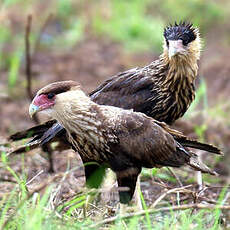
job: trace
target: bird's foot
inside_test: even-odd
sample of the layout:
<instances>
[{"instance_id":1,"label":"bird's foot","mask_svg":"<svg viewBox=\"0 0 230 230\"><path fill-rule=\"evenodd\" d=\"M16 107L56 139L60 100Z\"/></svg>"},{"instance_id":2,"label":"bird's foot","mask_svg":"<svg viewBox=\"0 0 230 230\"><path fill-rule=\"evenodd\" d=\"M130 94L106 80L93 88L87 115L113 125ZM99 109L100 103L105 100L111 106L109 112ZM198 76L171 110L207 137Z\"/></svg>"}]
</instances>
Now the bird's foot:
<instances>
[{"instance_id":1,"label":"bird's foot","mask_svg":"<svg viewBox=\"0 0 230 230\"><path fill-rule=\"evenodd\" d=\"M129 213L131 213L135 212L140 211L139 207L135 206L137 205L131 206L127 204L122 204L120 203L118 207L118 211L117 214L122 216L125 215Z\"/></svg>"}]
</instances>

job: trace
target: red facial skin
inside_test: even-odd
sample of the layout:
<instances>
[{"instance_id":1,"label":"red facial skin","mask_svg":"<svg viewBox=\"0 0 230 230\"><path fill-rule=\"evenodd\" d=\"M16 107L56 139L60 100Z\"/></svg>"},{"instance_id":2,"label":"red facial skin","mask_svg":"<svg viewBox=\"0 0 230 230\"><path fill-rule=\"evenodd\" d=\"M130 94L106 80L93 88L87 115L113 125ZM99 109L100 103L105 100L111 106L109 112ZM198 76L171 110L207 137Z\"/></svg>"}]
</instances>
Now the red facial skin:
<instances>
[{"instance_id":1,"label":"red facial skin","mask_svg":"<svg viewBox=\"0 0 230 230\"><path fill-rule=\"evenodd\" d=\"M39 108L39 110L43 110L49 108L55 104L55 95L53 98L49 99L48 98L46 94L43 94L36 96L33 101L32 103L36 106L40 107Z\"/></svg>"}]
</instances>

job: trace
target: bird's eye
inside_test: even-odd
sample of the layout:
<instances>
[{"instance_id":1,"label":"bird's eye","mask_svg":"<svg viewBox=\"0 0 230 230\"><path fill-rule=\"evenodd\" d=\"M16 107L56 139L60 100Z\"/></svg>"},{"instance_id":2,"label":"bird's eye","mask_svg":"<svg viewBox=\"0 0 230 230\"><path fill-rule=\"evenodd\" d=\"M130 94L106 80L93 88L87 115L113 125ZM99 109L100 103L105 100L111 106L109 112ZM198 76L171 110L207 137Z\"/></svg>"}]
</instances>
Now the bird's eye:
<instances>
[{"instance_id":1,"label":"bird's eye","mask_svg":"<svg viewBox=\"0 0 230 230\"><path fill-rule=\"evenodd\" d=\"M49 93L47 96L48 99L52 99L55 95L54 93Z\"/></svg>"},{"instance_id":2,"label":"bird's eye","mask_svg":"<svg viewBox=\"0 0 230 230\"><path fill-rule=\"evenodd\" d=\"M186 46L187 46L190 41L190 39L188 35L186 34L184 34L182 38L181 37L183 45Z\"/></svg>"},{"instance_id":3,"label":"bird's eye","mask_svg":"<svg viewBox=\"0 0 230 230\"><path fill-rule=\"evenodd\" d=\"M183 45L186 46L188 45L189 41L187 39L183 39Z\"/></svg>"}]
</instances>

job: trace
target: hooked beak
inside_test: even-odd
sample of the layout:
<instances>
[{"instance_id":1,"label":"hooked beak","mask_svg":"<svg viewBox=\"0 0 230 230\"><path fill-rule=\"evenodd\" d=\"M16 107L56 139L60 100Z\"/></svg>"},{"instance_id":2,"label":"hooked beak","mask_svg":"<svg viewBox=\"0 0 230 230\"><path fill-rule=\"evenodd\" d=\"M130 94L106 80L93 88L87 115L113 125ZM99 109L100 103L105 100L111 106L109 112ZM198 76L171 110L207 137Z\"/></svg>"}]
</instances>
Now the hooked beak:
<instances>
[{"instance_id":1,"label":"hooked beak","mask_svg":"<svg viewBox=\"0 0 230 230\"><path fill-rule=\"evenodd\" d=\"M29 107L29 114L32 119L33 117L40 109L40 107L33 104L33 102L32 102Z\"/></svg>"},{"instance_id":2,"label":"hooked beak","mask_svg":"<svg viewBox=\"0 0 230 230\"><path fill-rule=\"evenodd\" d=\"M174 56L179 53L184 53L186 51L183 45L182 40L169 40L169 44L168 53L170 59Z\"/></svg>"}]
</instances>

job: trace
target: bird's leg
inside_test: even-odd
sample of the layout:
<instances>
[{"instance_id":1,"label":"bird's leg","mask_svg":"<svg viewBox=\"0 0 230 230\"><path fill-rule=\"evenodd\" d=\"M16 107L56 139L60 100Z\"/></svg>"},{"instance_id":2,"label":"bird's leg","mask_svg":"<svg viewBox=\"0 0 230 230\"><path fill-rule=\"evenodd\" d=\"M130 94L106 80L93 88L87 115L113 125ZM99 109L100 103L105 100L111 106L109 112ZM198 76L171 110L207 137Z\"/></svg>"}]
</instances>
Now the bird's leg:
<instances>
[{"instance_id":1,"label":"bird's leg","mask_svg":"<svg viewBox=\"0 0 230 230\"><path fill-rule=\"evenodd\" d=\"M122 216L126 214L127 214L128 206L129 205L125 204L119 203L118 211L119 209L118 213L121 217Z\"/></svg>"},{"instance_id":2,"label":"bird's leg","mask_svg":"<svg viewBox=\"0 0 230 230\"><path fill-rule=\"evenodd\" d=\"M116 182L115 176L112 170L111 169L107 169L106 175L103 182L102 187L101 185L103 192L101 194L101 200L102 200L104 204L108 204L109 202L112 198L112 191L111 191L113 187Z\"/></svg>"},{"instance_id":3,"label":"bird's leg","mask_svg":"<svg viewBox=\"0 0 230 230\"><path fill-rule=\"evenodd\" d=\"M88 164L90 165L84 165L85 172L86 182L87 187L92 188L96 188L97 190L101 184L102 183L105 172L105 168L103 165L93 164ZM90 203L93 201L94 195L87 195L86 201L84 205L83 210L84 215L85 217ZM85 161L84 161L83 160L84 164L88 163Z\"/></svg>"},{"instance_id":4,"label":"bird's leg","mask_svg":"<svg viewBox=\"0 0 230 230\"><path fill-rule=\"evenodd\" d=\"M48 172L50 173L54 173L55 171L54 172L54 167L53 154L52 154L53 152L50 145L48 144L44 144L42 147L43 151L47 152L49 163L49 168Z\"/></svg>"},{"instance_id":5,"label":"bird's leg","mask_svg":"<svg viewBox=\"0 0 230 230\"><path fill-rule=\"evenodd\" d=\"M201 191L203 188L202 172L201 171L197 171L196 175L197 177L197 182L199 191Z\"/></svg>"},{"instance_id":6,"label":"bird's leg","mask_svg":"<svg viewBox=\"0 0 230 230\"><path fill-rule=\"evenodd\" d=\"M139 211L143 210L142 202L140 194L141 190L140 181L140 176L138 176L136 184L136 186L134 194L135 204L137 207Z\"/></svg>"},{"instance_id":7,"label":"bird's leg","mask_svg":"<svg viewBox=\"0 0 230 230\"><path fill-rule=\"evenodd\" d=\"M175 178L180 187L184 187L183 186L182 182L181 182L179 177L177 176L173 170L174 169L172 169L168 167L167 168L168 170Z\"/></svg>"},{"instance_id":8,"label":"bird's leg","mask_svg":"<svg viewBox=\"0 0 230 230\"><path fill-rule=\"evenodd\" d=\"M141 170L140 168L128 168L121 171L116 171L116 173L119 189L120 187L119 193L120 203L120 213L125 215L127 206L131 200L133 196L135 189L138 176ZM126 187L127 189L127 190L125 189Z\"/></svg>"},{"instance_id":9,"label":"bird's leg","mask_svg":"<svg viewBox=\"0 0 230 230\"><path fill-rule=\"evenodd\" d=\"M201 171L197 171L197 182L199 190L200 191L202 191L203 187L203 186L202 172ZM202 155L203 155L202 151L199 151L199 154L196 155L198 155L198 159L202 160L200 159L202 159Z\"/></svg>"}]
</instances>

